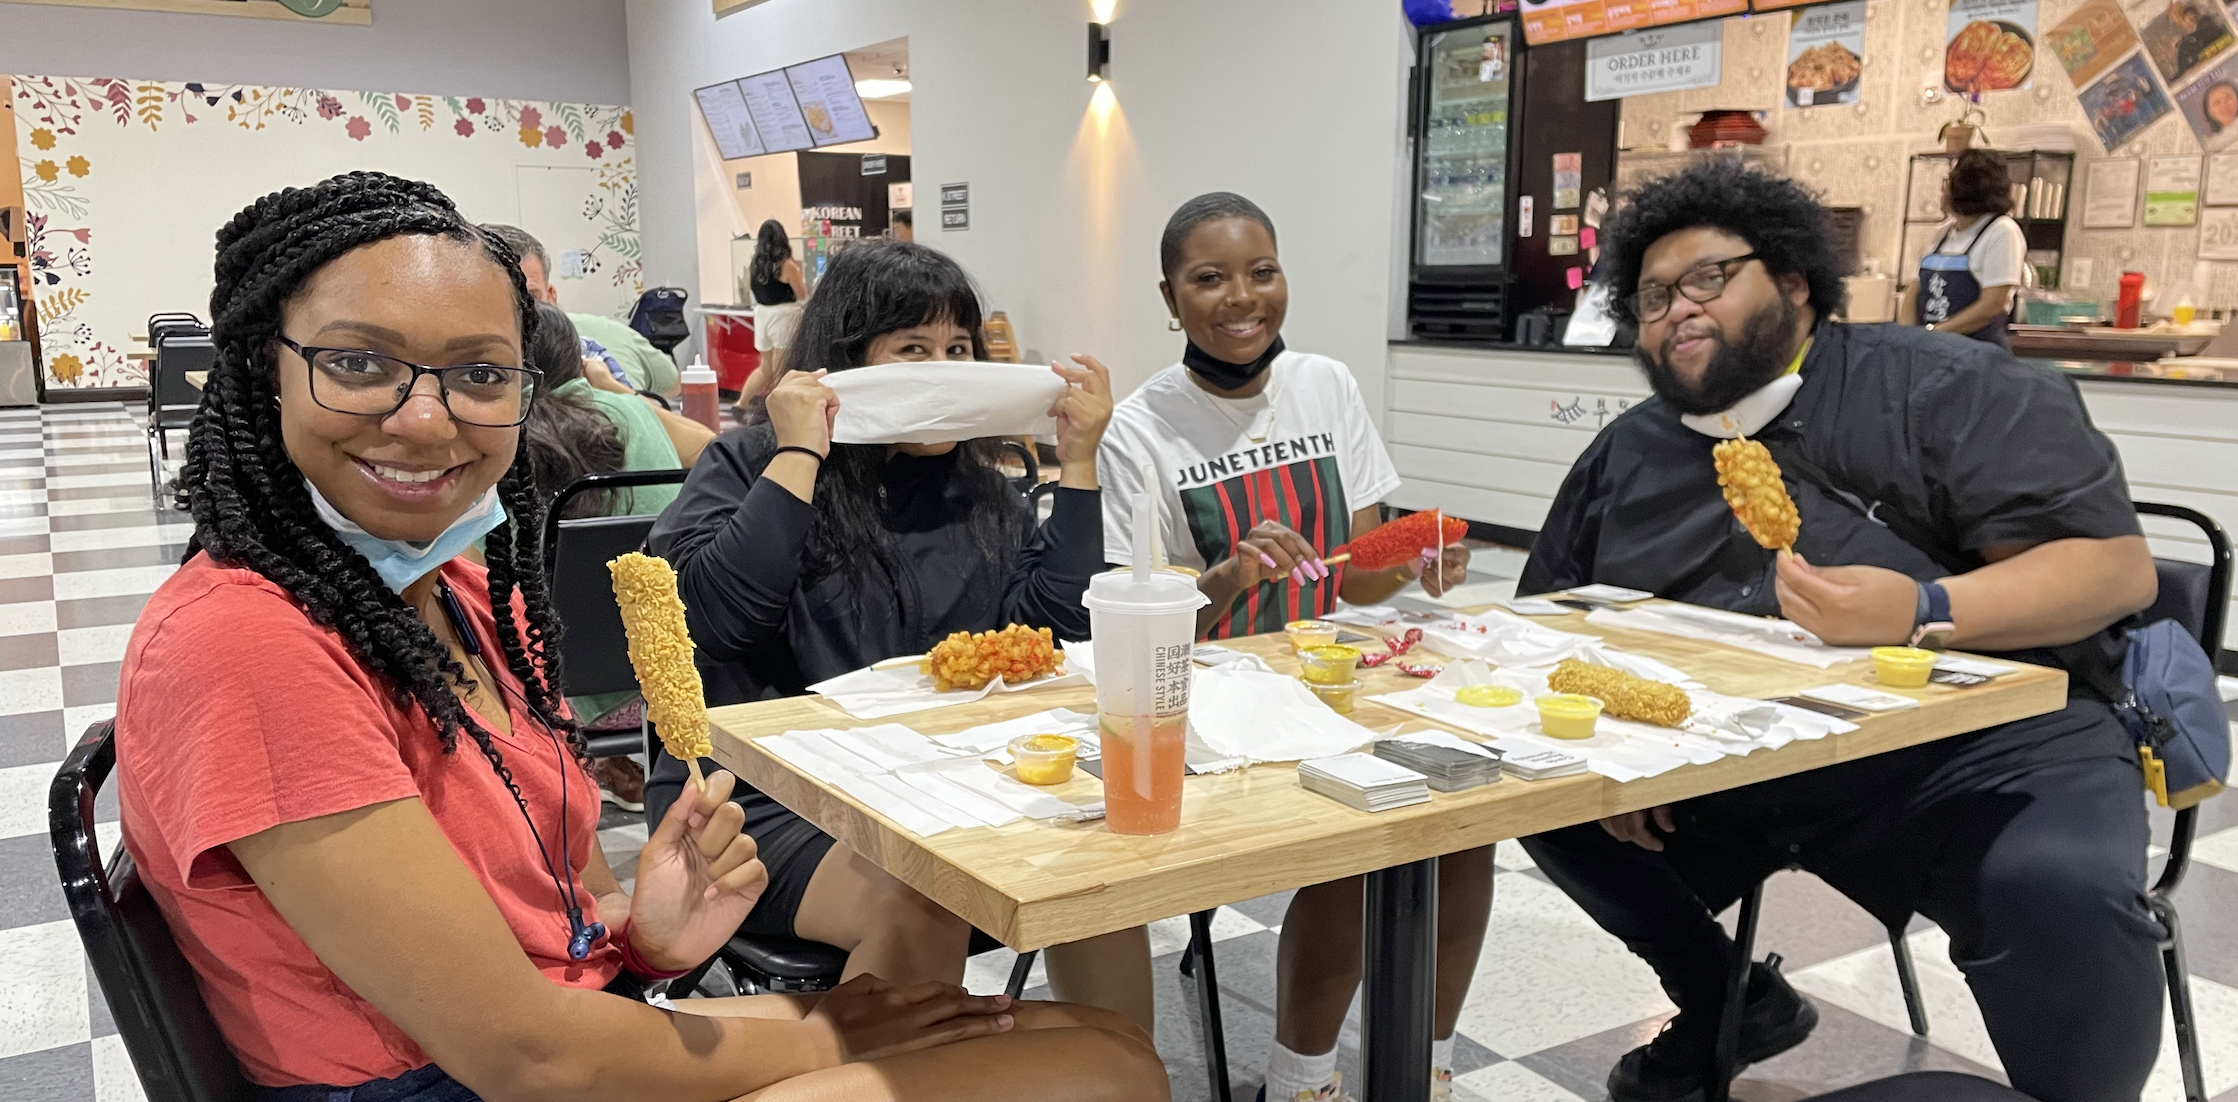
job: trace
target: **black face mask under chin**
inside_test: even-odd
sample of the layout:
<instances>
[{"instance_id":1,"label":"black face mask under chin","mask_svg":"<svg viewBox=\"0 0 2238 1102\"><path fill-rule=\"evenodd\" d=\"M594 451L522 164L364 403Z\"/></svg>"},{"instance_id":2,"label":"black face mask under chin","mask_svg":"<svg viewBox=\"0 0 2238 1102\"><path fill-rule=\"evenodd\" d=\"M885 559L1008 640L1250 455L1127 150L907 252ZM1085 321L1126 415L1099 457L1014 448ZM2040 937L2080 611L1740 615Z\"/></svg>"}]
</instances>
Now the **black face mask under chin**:
<instances>
[{"instance_id":1,"label":"black face mask under chin","mask_svg":"<svg viewBox=\"0 0 2238 1102\"><path fill-rule=\"evenodd\" d=\"M1216 389L1230 391L1242 388L1258 377L1285 348L1283 340L1278 334L1261 355L1251 362L1238 364L1218 359L1203 350L1192 341L1187 342L1182 363Z\"/></svg>"}]
</instances>

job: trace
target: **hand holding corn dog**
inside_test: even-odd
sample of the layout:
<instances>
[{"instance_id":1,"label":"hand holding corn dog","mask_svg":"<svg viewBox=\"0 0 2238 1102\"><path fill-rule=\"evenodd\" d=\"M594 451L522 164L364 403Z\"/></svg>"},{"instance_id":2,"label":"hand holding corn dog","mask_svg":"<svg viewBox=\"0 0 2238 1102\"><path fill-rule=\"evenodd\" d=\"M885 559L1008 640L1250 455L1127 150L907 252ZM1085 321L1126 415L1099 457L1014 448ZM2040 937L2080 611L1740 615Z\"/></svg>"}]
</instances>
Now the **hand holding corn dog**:
<instances>
[{"instance_id":1,"label":"hand holding corn dog","mask_svg":"<svg viewBox=\"0 0 2238 1102\"><path fill-rule=\"evenodd\" d=\"M673 568L663 559L632 552L610 561L609 567L628 642L628 654L646 701L646 711L668 752L688 765L695 790L704 792L707 786L696 760L712 754L701 679L693 660L694 651Z\"/></svg>"}]
</instances>

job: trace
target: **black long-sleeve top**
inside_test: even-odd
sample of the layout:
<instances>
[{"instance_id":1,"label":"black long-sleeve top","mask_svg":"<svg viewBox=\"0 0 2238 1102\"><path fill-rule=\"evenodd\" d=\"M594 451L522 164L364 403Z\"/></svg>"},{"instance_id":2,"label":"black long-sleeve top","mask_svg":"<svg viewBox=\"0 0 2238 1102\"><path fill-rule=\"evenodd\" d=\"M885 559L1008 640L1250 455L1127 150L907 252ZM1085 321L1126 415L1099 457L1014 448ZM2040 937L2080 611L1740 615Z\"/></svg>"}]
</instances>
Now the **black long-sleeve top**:
<instances>
[{"instance_id":1,"label":"black long-sleeve top","mask_svg":"<svg viewBox=\"0 0 2238 1102\"><path fill-rule=\"evenodd\" d=\"M1016 496L1023 536L1010 563L992 561L973 544L963 493L953 485L958 452L928 458L897 454L885 467L885 527L912 581L898 588L874 570L804 578L804 549L817 509L759 474L776 452L769 427L749 424L712 442L650 534L650 547L675 567L710 705L795 696L811 684L895 656L923 652L951 632L995 629L1012 622L1051 629L1059 639L1086 639L1090 624L1081 600L1091 575L1104 568L1100 492L1058 488L1050 518L1036 530L1026 498Z\"/></svg>"}]
</instances>

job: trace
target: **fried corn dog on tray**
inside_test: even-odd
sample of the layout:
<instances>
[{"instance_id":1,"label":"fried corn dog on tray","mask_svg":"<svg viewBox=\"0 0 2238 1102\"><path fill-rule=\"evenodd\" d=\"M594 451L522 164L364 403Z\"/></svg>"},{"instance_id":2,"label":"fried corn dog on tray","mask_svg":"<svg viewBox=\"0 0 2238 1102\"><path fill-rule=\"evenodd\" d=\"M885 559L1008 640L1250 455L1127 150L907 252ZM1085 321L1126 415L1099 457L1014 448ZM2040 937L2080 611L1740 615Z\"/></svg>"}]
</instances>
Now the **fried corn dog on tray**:
<instances>
[{"instance_id":1,"label":"fried corn dog on tray","mask_svg":"<svg viewBox=\"0 0 2238 1102\"><path fill-rule=\"evenodd\" d=\"M1799 513L1782 480L1780 468L1763 444L1744 438L1721 442L1713 447L1713 459L1724 499L1753 539L1767 549L1790 551L1799 533Z\"/></svg>"},{"instance_id":2,"label":"fried corn dog on tray","mask_svg":"<svg viewBox=\"0 0 2238 1102\"><path fill-rule=\"evenodd\" d=\"M608 563L628 645L626 650L646 701L646 713L670 755L689 764L696 785L705 787L696 759L712 755L702 682L693 659L694 651L673 567L663 559L633 552L618 557Z\"/></svg>"},{"instance_id":3,"label":"fried corn dog on tray","mask_svg":"<svg viewBox=\"0 0 2238 1102\"><path fill-rule=\"evenodd\" d=\"M1673 685L1638 677L1623 671L1574 659L1563 659L1548 677L1549 687L1556 692L1588 696L1601 700L1606 714L1619 718L1672 728L1683 726L1691 713L1691 702L1684 691Z\"/></svg>"}]
</instances>

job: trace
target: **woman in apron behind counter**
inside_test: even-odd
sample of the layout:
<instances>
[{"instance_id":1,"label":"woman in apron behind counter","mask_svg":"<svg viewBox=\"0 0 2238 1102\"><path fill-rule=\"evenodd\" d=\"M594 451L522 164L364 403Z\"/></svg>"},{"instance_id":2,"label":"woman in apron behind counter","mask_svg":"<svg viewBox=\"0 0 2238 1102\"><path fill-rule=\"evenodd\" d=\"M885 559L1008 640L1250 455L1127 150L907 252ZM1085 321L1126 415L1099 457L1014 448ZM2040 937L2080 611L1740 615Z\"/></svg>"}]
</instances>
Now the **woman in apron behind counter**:
<instances>
[{"instance_id":1,"label":"woman in apron behind counter","mask_svg":"<svg viewBox=\"0 0 2238 1102\"><path fill-rule=\"evenodd\" d=\"M1968 150L1959 154L1946 184L1943 202L1949 218L1940 228L1934 245L1920 263L1916 283L1905 295L1904 320L1933 330L1963 334L2011 350L2008 322L2016 290L2020 283L2027 244L2019 224L2007 215L2013 205L2006 163L2000 154L1983 150Z\"/></svg>"}]
</instances>

